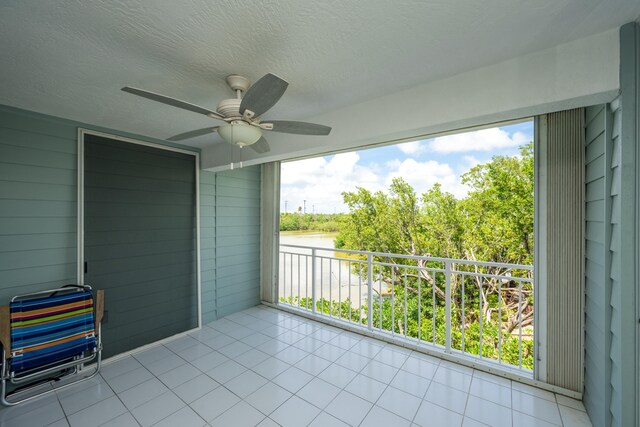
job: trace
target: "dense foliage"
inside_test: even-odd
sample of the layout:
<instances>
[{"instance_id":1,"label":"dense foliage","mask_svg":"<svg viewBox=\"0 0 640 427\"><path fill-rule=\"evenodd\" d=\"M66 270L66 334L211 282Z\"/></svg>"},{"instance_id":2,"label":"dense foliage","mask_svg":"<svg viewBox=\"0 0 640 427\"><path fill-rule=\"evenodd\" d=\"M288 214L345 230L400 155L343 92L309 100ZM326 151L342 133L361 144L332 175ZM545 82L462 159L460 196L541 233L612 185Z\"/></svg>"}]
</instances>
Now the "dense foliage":
<instances>
[{"instance_id":1,"label":"dense foliage","mask_svg":"<svg viewBox=\"0 0 640 427\"><path fill-rule=\"evenodd\" d=\"M394 179L387 194L381 191L373 193L363 188L343 193L344 199L350 210L345 222L336 240L336 247L370 251L417 255L428 255L451 258L522 264L533 264L533 145L529 144L521 148L521 155L517 157L496 156L488 163L475 166L462 177L463 183L469 186L471 190L465 198L459 200L436 184L422 196L418 196L410 185L400 178Z\"/></svg>"},{"instance_id":2,"label":"dense foliage","mask_svg":"<svg viewBox=\"0 0 640 427\"><path fill-rule=\"evenodd\" d=\"M354 309L351 302L317 301L317 311L364 323L371 314L374 327L444 346L446 337L445 268L455 272L450 275L451 291L451 348L503 361L528 368L533 369L533 286L531 270L502 265L481 265L433 259L442 258L510 264L533 265L533 239L534 191L533 143L521 147L520 157L495 156L490 162L475 166L461 178L470 189L466 197L458 199L437 184L420 196L401 178L394 179L388 192L371 192L364 188L342 194L349 210L335 242L337 248L419 256L416 260L389 256L376 256L372 274L375 293L371 303L373 313L368 313L368 304ZM288 298L288 302L310 308L311 300ZM362 270L362 263L354 273L367 278L368 272ZM522 353L518 345L522 339Z\"/></svg>"}]
</instances>

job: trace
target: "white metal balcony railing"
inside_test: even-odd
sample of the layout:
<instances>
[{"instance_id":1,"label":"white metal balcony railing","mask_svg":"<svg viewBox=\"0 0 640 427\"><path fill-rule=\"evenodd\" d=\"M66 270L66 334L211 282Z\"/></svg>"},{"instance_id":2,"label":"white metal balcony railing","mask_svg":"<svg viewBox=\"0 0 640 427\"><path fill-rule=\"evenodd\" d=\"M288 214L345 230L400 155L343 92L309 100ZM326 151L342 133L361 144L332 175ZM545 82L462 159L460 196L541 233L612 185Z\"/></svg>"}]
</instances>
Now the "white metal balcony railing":
<instances>
[{"instance_id":1,"label":"white metal balcony railing","mask_svg":"<svg viewBox=\"0 0 640 427\"><path fill-rule=\"evenodd\" d=\"M332 318L373 334L407 342L526 376L532 377L534 350L533 323L533 266L522 265L326 248L281 244L280 249L279 304L305 310L319 317Z\"/></svg>"}]
</instances>

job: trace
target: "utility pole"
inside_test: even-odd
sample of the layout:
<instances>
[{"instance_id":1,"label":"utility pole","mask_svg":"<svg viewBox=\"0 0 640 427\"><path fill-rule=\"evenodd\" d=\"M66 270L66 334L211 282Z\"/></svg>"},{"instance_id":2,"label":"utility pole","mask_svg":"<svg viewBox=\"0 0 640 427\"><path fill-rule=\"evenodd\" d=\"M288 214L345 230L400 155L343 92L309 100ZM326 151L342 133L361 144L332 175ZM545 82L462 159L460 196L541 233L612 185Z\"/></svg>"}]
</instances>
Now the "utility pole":
<instances>
[{"instance_id":1,"label":"utility pole","mask_svg":"<svg viewBox=\"0 0 640 427\"><path fill-rule=\"evenodd\" d=\"M285 199L284 206L284 212L287 213L288 203L287 199L286 201Z\"/></svg>"},{"instance_id":2,"label":"utility pole","mask_svg":"<svg viewBox=\"0 0 640 427\"><path fill-rule=\"evenodd\" d=\"M306 200L307 199L303 200L303 213L306 214Z\"/></svg>"}]
</instances>

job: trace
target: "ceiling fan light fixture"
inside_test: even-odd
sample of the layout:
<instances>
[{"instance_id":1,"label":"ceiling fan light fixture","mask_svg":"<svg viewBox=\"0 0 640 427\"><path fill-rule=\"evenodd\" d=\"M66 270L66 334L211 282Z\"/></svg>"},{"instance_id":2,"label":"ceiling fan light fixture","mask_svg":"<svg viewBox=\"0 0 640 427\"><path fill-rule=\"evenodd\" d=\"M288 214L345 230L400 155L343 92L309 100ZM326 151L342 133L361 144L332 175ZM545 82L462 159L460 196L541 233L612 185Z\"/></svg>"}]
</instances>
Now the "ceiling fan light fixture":
<instances>
[{"instance_id":1,"label":"ceiling fan light fixture","mask_svg":"<svg viewBox=\"0 0 640 427\"><path fill-rule=\"evenodd\" d=\"M239 123L233 123L221 126L218 128L218 132L221 138L227 143L241 147L249 146L257 142L262 137L262 133L259 128L241 122Z\"/></svg>"}]
</instances>

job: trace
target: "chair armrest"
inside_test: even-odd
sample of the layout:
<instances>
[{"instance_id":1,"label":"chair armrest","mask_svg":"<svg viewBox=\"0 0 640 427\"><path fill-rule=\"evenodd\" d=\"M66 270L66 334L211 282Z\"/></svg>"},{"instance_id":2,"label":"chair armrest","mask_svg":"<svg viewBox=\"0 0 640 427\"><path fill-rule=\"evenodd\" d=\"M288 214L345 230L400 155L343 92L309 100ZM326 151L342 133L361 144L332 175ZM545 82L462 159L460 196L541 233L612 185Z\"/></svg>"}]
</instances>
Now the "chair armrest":
<instances>
[{"instance_id":1,"label":"chair armrest","mask_svg":"<svg viewBox=\"0 0 640 427\"><path fill-rule=\"evenodd\" d=\"M0 341L5 351L6 356L9 357L11 353L11 335L10 312L10 306L0 306Z\"/></svg>"},{"instance_id":2,"label":"chair armrest","mask_svg":"<svg viewBox=\"0 0 640 427\"><path fill-rule=\"evenodd\" d=\"M95 303L95 330L97 334L99 330L99 325L101 324L104 314L104 290L96 290Z\"/></svg>"}]
</instances>

